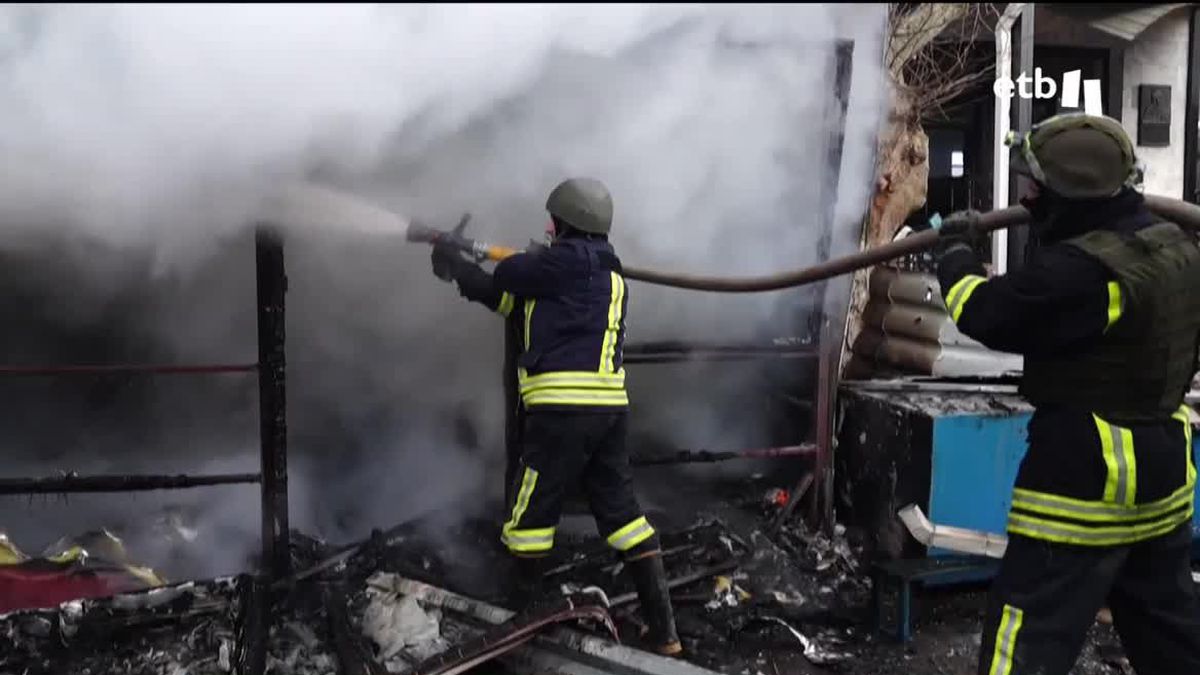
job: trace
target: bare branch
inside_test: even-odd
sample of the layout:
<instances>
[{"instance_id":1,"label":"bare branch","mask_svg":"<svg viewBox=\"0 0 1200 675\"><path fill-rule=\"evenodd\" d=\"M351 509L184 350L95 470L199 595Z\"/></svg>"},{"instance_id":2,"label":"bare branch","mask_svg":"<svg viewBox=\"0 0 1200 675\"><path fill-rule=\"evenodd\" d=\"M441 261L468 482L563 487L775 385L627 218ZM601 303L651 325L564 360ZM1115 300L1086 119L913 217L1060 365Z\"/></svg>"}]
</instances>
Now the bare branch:
<instances>
[{"instance_id":1,"label":"bare branch","mask_svg":"<svg viewBox=\"0 0 1200 675\"><path fill-rule=\"evenodd\" d=\"M994 65L988 55L976 47L980 35L989 28L997 10L990 4L947 3L939 4L895 3L889 5L888 67L896 91L912 103L912 115L917 119L946 115L946 107L960 100L980 83L990 77Z\"/></svg>"}]
</instances>

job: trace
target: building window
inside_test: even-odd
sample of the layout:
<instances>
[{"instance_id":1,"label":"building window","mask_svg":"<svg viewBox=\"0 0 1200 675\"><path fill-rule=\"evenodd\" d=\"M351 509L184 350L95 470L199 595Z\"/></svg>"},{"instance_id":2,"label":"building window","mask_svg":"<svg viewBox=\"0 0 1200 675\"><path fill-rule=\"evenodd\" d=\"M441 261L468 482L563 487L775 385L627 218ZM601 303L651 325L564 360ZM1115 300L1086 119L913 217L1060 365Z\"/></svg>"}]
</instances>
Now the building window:
<instances>
[{"instance_id":1,"label":"building window","mask_svg":"<svg viewBox=\"0 0 1200 675\"><path fill-rule=\"evenodd\" d=\"M964 172L964 153L961 151L951 151L950 170L950 178L959 178L963 176Z\"/></svg>"}]
</instances>

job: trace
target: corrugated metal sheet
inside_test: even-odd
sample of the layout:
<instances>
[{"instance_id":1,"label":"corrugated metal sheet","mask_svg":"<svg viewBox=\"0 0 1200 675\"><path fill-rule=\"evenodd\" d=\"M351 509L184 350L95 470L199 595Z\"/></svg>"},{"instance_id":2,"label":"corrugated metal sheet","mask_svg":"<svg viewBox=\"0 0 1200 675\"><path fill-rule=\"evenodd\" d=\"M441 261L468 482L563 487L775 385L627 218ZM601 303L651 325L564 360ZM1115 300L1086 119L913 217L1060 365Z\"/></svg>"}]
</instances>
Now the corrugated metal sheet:
<instances>
[{"instance_id":1,"label":"corrugated metal sheet","mask_svg":"<svg viewBox=\"0 0 1200 675\"><path fill-rule=\"evenodd\" d=\"M1160 4L1147 3L1143 4L1117 3L1098 4L1052 3L1045 5L1059 15L1084 22L1098 30L1131 42L1135 40L1140 34L1167 14L1179 8L1188 6L1190 3Z\"/></svg>"},{"instance_id":2,"label":"corrugated metal sheet","mask_svg":"<svg viewBox=\"0 0 1200 675\"><path fill-rule=\"evenodd\" d=\"M936 376L998 376L1018 372L1022 369L1022 360L1019 356L991 351L959 332L947 314L936 278L931 274L903 271L885 267L878 267L873 270L869 285L869 298L863 313L864 328L852 346L858 371L865 367L873 373L883 371Z\"/></svg>"}]
</instances>

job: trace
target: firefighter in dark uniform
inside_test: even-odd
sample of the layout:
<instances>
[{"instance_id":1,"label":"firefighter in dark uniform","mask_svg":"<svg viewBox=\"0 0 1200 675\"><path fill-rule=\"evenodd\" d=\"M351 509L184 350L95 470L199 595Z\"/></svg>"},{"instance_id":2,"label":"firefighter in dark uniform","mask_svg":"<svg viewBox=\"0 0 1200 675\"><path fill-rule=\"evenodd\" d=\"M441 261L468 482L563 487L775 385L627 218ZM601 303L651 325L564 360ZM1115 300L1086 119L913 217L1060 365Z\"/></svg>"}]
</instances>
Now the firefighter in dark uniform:
<instances>
[{"instance_id":1,"label":"firefighter in dark uniform","mask_svg":"<svg viewBox=\"0 0 1200 675\"><path fill-rule=\"evenodd\" d=\"M1107 606L1132 665L1140 675L1200 673L1200 607L1189 569L1196 471L1191 448L1192 427L1183 400L1196 370L1200 317L1200 249L1192 235L1151 215L1136 187L1140 177L1130 139L1117 121L1101 116L1066 114L1048 119L1021 137L1010 137L1013 169L1033 179L1034 195L1022 201L1032 214L1028 261L1018 270L989 279L978 259L983 236L972 214L952 216L940 229L937 275L948 311L961 332L992 349L1025 356L1021 394L1036 408L1028 427L1028 449L1017 474L1007 526L1009 542L986 612L978 671L982 675L1067 675L1100 608Z\"/></svg>"},{"instance_id":2,"label":"firefighter in dark uniform","mask_svg":"<svg viewBox=\"0 0 1200 675\"><path fill-rule=\"evenodd\" d=\"M551 552L564 498L577 484L582 486L598 528L610 547L621 553L633 579L649 628L648 641L654 650L669 655L680 653L657 533L642 511L633 490L626 444L628 400L622 363L628 293L620 262L608 240L614 210L610 194L601 182L579 177L562 182L550 194L546 205L552 226L547 243L499 262L491 275L446 246L435 246L432 259L435 275L456 281L461 295L507 317L515 311L521 317L523 348L518 364L518 382L525 415L521 461L502 532L502 542L516 558L528 586L541 575L539 561Z\"/></svg>"}]
</instances>

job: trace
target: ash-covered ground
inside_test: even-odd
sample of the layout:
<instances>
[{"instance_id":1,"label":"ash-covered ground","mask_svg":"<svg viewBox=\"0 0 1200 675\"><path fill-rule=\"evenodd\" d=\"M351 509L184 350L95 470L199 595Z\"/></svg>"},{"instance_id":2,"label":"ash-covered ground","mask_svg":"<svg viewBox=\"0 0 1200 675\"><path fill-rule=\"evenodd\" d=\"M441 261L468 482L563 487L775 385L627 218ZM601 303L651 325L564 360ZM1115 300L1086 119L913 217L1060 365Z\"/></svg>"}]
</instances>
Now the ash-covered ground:
<instances>
[{"instance_id":1,"label":"ash-covered ground","mask_svg":"<svg viewBox=\"0 0 1200 675\"><path fill-rule=\"evenodd\" d=\"M677 509L649 512L662 534L668 578L688 580L673 589L678 625L688 661L728 675L765 675L838 673L932 675L974 673L986 586L918 591L914 611L915 637L907 646L875 631L869 575L858 533L838 528L832 537L808 531L798 518L777 532L768 527L779 506L768 498L771 481L742 479L705 493L706 509L680 502ZM498 522L475 520L450 524L436 514L378 534L339 564L303 580L274 588L264 672L309 675L344 672L408 673L433 654L482 634L487 627L477 620L370 592L368 580L390 574L435 585L497 606L506 606L513 569L500 543ZM47 673L198 675L246 671L245 657L256 637L248 633L248 576L231 581L202 582L151 601L69 603L61 608L0 616L0 675ZM605 548L582 504L570 504L542 589L549 596L590 586L602 588L614 605L609 611L624 643L636 646L640 623L632 586L613 553ZM1111 626L1096 625L1072 675L1111 675L1131 672ZM339 550L295 532L292 553L297 570L313 565ZM516 672L492 661L474 668L473 673ZM406 632L402 639L386 633L398 627Z\"/></svg>"}]
</instances>

